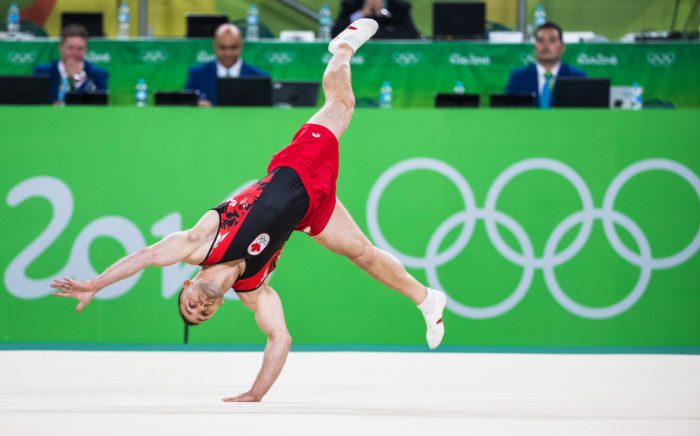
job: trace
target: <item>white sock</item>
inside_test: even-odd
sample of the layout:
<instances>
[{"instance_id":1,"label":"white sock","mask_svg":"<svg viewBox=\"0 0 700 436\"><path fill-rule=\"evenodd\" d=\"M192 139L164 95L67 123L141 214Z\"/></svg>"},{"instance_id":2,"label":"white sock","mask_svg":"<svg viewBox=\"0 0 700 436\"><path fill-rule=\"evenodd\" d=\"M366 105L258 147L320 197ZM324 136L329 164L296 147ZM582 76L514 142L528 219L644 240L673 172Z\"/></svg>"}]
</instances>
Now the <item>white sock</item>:
<instances>
[{"instance_id":1,"label":"white sock","mask_svg":"<svg viewBox=\"0 0 700 436\"><path fill-rule=\"evenodd\" d=\"M418 305L417 306L423 314L424 318L428 321L431 314L432 314L435 304L435 292L432 288L427 288L427 295L423 302Z\"/></svg>"}]
</instances>

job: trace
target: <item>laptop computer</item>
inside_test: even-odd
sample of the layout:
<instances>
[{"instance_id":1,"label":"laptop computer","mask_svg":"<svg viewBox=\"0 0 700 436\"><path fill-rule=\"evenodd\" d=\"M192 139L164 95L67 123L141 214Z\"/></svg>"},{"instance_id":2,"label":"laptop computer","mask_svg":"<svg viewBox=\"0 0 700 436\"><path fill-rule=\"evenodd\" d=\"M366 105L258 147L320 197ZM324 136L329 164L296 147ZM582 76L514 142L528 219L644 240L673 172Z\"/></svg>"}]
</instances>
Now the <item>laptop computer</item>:
<instances>
[{"instance_id":1,"label":"laptop computer","mask_svg":"<svg viewBox=\"0 0 700 436\"><path fill-rule=\"evenodd\" d=\"M464 94L444 93L440 93L435 96L435 107L451 107L474 108L479 107L480 98L479 94Z\"/></svg>"},{"instance_id":2,"label":"laptop computer","mask_svg":"<svg viewBox=\"0 0 700 436\"><path fill-rule=\"evenodd\" d=\"M61 15L61 30L70 24L79 24L86 28L90 37L104 37L103 17L102 13L65 12L64 12Z\"/></svg>"},{"instance_id":3,"label":"laptop computer","mask_svg":"<svg viewBox=\"0 0 700 436\"><path fill-rule=\"evenodd\" d=\"M276 107L315 107L317 102L320 82L286 81L275 81L272 85L272 93L273 105Z\"/></svg>"},{"instance_id":4,"label":"laptop computer","mask_svg":"<svg viewBox=\"0 0 700 436\"><path fill-rule=\"evenodd\" d=\"M485 9L486 7L484 3L445 3L437 2L433 4L433 39L459 40L466 39L485 39L486 34L485 29Z\"/></svg>"},{"instance_id":5,"label":"laptop computer","mask_svg":"<svg viewBox=\"0 0 700 436\"><path fill-rule=\"evenodd\" d=\"M65 103L67 106L72 105L108 105L108 93L103 91L98 92L84 93L67 93L65 96Z\"/></svg>"},{"instance_id":6,"label":"laptop computer","mask_svg":"<svg viewBox=\"0 0 700 436\"><path fill-rule=\"evenodd\" d=\"M154 102L155 106L197 106L199 99L199 91L156 91L154 94Z\"/></svg>"},{"instance_id":7,"label":"laptop computer","mask_svg":"<svg viewBox=\"0 0 700 436\"><path fill-rule=\"evenodd\" d=\"M270 77L246 77L244 78L219 78L217 84L217 97L219 106L272 106L272 86Z\"/></svg>"},{"instance_id":8,"label":"laptop computer","mask_svg":"<svg viewBox=\"0 0 700 436\"><path fill-rule=\"evenodd\" d=\"M534 107L535 97L531 95L496 94L490 94L490 107L495 108L530 108Z\"/></svg>"},{"instance_id":9,"label":"laptop computer","mask_svg":"<svg viewBox=\"0 0 700 436\"><path fill-rule=\"evenodd\" d=\"M229 18L227 15L219 14L188 14L186 17L186 37L191 38L212 38L217 28L222 24L229 22Z\"/></svg>"},{"instance_id":10,"label":"laptop computer","mask_svg":"<svg viewBox=\"0 0 700 436\"><path fill-rule=\"evenodd\" d=\"M608 108L610 104L610 79L604 78L561 77L558 77L555 84L553 96L553 107L591 107Z\"/></svg>"},{"instance_id":11,"label":"laptop computer","mask_svg":"<svg viewBox=\"0 0 700 436\"><path fill-rule=\"evenodd\" d=\"M0 104L19 105L38 105L51 104L50 97L50 80L48 76L19 76L10 75L6 76L0 76Z\"/></svg>"}]
</instances>

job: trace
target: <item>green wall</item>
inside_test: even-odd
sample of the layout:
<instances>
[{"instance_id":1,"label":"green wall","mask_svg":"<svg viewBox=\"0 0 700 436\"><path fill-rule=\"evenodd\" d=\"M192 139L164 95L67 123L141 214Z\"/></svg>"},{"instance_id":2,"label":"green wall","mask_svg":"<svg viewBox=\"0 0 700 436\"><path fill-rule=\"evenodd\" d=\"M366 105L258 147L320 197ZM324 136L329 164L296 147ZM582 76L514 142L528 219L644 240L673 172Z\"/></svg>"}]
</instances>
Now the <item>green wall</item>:
<instances>
[{"instance_id":1,"label":"green wall","mask_svg":"<svg viewBox=\"0 0 700 436\"><path fill-rule=\"evenodd\" d=\"M452 299L445 316L445 346L473 347L490 346L548 349L567 347L697 350L700 345L700 235L700 166L698 110L667 112L448 110L357 110L349 130L342 138L338 195L373 242L398 255L417 279L446 290ZM270 156L289 141L298 126L310 117L312 110L235 109L37 108L0 107L0 194L0 226L3 230L3 248L0 252L0 345L41 342L64 343L178 344L182 339L182 323L175 308L179 283L194 270L178 265L164 269L150 268L132 280L104 290L80 315L73 312L75 302L48 296L51 277L70 275L85 280L131 250L156 242L163 234L193 225L202 214L246 182L262 176ZM345 259L325 251L303 234L295 234L285 249L271 282L280 294L295 345L371 346L376 345L424 346L424 323L412 303L374 282ZM247 310L234 300L228 301L213 320L190 331L192 344L259 344L265 341Z\"/></svg>"},{"instance_id":2,"label":"green wall","mask_svg":"<svg viewBox=\"0 0 700 436\"><path fill-rule=\"evenodd\" d=\"M468 92L480 94L482 106L487 106L489 94L503 92L512 69L522 67L533 60L531 44L496 44L463 42L397 43L376 41L368 44L352 59L355 76L354 89L359 105L376 105L379 89L384 81L390 80L393 90L393 106L397 108L414 107L433 107L435 93L451 92L457 81L462 81ZM700 107L700 43L604 44L569 44L564 60L585 71L589 76L610 78L612 86L629 86L635 82L643 85L645 102L667 101L678 107ZM150 90L179 90L185 85L188 67L214 58L209 40L160 39L119 41L115 40L91 41L87 58L109 72L110 105L134 105L134 88L139 78L145 78ZM274 80L319 81L330 58L326 43L285 43L277 41L247 43L244 54L246 61L268 72ZM44 40L11 42L0 45L0 74L31 74L34 66L56 59L58 51L56 41Z\"/></svg>"}]
</instances>

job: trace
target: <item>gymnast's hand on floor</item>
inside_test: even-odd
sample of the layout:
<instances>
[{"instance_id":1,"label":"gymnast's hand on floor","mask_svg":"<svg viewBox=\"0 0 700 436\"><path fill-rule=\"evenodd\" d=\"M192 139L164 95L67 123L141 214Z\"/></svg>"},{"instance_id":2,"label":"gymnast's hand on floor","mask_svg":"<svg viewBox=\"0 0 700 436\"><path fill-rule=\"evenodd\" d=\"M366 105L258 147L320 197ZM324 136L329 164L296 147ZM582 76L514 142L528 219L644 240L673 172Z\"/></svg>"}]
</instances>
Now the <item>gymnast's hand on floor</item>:
<instances>
[{"instance_id":1,"label":"gymnast's hand on floor","mask_svg":"<svg viewBox=\"0 0 700 436\"><path fill-rule=\"evenodd\" d=\"M67 277L62 280L60 279L56 279L51 283L50 287L59 290L58 292L53 292L52 295L63 297L75 298L80 302L76 307L76 312L80 312L92 299L97 291L93 289L88 281L77 281Z\"/></svg>"},{"instance_id":2,"label":"gymnast's hand on floor","mask_svg":"<svg viewBox=\"0 0 700 436\"><path fill-rule=\"evenodd\" d=\"M234 397L223 398L223 402L260 402L261 398L260 397L255 395L250 392L246 392Z\"/></svg>"}]
</instances>

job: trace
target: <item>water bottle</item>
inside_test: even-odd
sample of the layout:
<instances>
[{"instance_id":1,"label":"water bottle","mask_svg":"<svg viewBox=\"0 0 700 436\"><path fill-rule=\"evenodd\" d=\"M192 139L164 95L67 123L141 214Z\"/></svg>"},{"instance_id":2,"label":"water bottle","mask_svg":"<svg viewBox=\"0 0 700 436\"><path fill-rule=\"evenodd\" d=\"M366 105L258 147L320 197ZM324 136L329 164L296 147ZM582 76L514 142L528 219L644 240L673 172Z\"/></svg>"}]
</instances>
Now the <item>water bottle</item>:
<instances>
[{"instance_id":1,"label":"water bottle","mask_svg":"<svg viewBox=\"0 0 700 436\"><path fill-rule=\"evenodd\" d=\"M329 41L331 36L331 28L332 22L331 11L327 5L323 5L319 13L318 24L319 24L318 39L322 41Z\"/></svg>"},{"instance_id":2,"label":"water bottle","mask_svg":"<svg viewBox=\"0 0 700 436\"><path fill-rule=\"evenodd\" d=\"M631 88L630 107L633 110L641 110L643 106L643 88L637 83L633 83Z\"/></svg>"},{"instance_id":3,"label":"water bottle","mask_svg":"<svg viewBox=\"0 0 700 436\"><path fill-rule=\"evenodd\" d=\"M147 100L147 85L145 79L141 78L138 82L136 86L135 98L137 107L142 107L146 106Z\"/></svg>"},{"instance_id":4,"label":"water bottle","mask_svg":"<svg viewBox=\"0 0 700 436\"><path fill-rule=\"evenodd\" d=\"M65 97L68 92L70 92L70 86L69 81L67 77L63 77L61 80L60 85L58 91L58 99L59 103L61 106L65 106Z\"/></svg>"},{"instance_id":5,"label":"water bottle","mask_svg":"<svg viewBox=\"0 0 700 436\"><path fill-rule=\"evenodd\" d=\"M542 4L541 3L537 5L537 6L534 13L534 21L535 29L536 29L540 26L546 23L547 19L546 17L546 13Z\"/></svg>"},{"instance_id":6,"label":"water bottle","mask_svg":"<svg viewBox=\"0 0 700 436\"><path fill-rule=\"evenodd\" d=\"M15 38L18 36L20 29L20 11L16 3L12 2L9 7L7 17L7 34L8 38Z\"/></svg>"},{"instance_id":7,"label":"water bottle","mask_svg":"<svg viewBox=\"0 0 700 436\"><path fill-rule=\"evenodd\" d=\"M245 39L250 41L254 41L258 40L259 36L259 17L258 10L256 4L250 4L247 11Z\"/></svg>"},{"instance_id":8,"label":"water bottle","mask_svg":"<svg viewBox=\"0 0 700 436\"><path fill-rule=\"evenodd\" d=\"M391 85L389 81L384 81L380 89L379 104L379 108L386 109L391 108L392 104L392 89Z\"/></svg>"},{"instance_id":9,"label":"water bottle","mask_svg":"<svg viewBox=\"0 0 700 436\"><path fill-rule=\"evenodd\" d=\"M465 88L463 82L459 81L457 81L453 89L454 94L461 95L463 95L465 92Z\"/></svg>"},{"instance_id":10,"label":"water bottle","mask_svg":"<svg viewBox=\"0 0 700 436\"><path fill-rule=\"evenodd\" d=\"M124 39L129 37L130 19L130 12L129 7L126 1L121 1L118 8L118 38Z\"/></svg>"}]
</instances>

